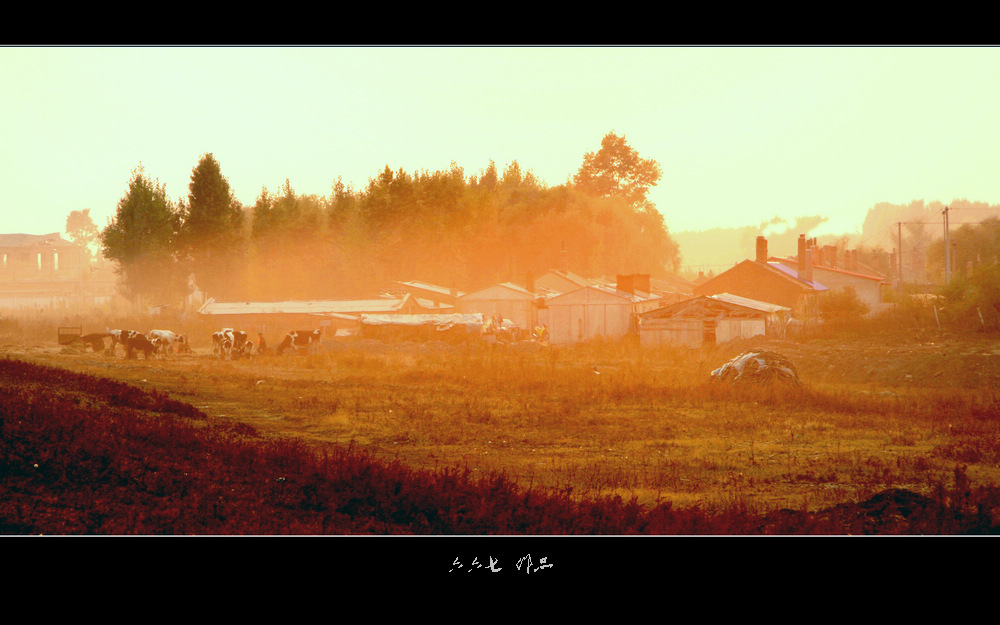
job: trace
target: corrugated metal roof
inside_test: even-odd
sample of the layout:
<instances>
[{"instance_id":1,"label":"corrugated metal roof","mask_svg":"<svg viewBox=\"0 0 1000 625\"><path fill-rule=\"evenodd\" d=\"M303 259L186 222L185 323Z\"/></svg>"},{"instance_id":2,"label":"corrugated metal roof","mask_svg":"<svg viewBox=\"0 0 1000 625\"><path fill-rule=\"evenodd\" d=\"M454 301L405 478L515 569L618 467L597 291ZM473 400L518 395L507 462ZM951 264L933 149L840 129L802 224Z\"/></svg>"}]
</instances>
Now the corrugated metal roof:
<instances>
[{"instance_id":1,"label":"corrugated metal roof","mask_svg":"<svg viewBox=\"0 0 1000 625\"><path fill-rule=\"evenodd\" d=\"M397 283L403 286L428 292L437 294L448 297L459 297L465 294L463 291L457 291L453 294L450 288L419 281L397 281Z\"/></svg>"},{"instance_id":2,"label":"corrugated metal roof","mask_svg":"<svg viewBox=\"0 0 1000 625\"><path fill-rule=\"evenodd\" d=\"M468 293L459 298L466 301L477 301L484 298L491 299L502 298L502 291L510 291L517 295L522 296L521 299L529 299L534 300L537 296L523 287L513 283L507 282L498 284L470 293Z\"/></svg>"},{"instance_id":3,"label":"corrugated metal roof","mask_svg":"<svg viewBox=\"0 0 1000 625\"><path fill-rule=\"evenodd\" d=\"M713 299L739 305L764 312L768 312L772 313L791 310L789 308L770 303L743 297L727 293L722 293L708 296Z\"/></svg>"},{"instance_id":4,"label":"corrugated metal roof","mask_svg":"<svg viewBox=\"0 0 1000 625\"><path fill-rule=\"evenodd\" d=\"M324 315L337 314L390 313L400 310L413 298L408 294L403 298L384 298L360 300L297 300L266 302L218 302L213 299L206 301L199 310L199 314L212 315L273 314L315 314Z\"/></svg>"}]
</instances>

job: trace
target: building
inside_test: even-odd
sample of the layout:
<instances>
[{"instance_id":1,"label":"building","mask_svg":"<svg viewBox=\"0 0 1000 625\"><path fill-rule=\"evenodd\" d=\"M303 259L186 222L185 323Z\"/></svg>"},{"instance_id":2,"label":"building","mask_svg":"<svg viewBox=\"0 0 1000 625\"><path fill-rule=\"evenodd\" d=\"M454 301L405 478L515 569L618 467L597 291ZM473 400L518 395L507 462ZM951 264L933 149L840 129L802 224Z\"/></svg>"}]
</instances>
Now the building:
<instances>
[{"instance_id":1,"label":"building","mask_svg":"<svg viewBox=\"0 0 1000 625\"><path fill-rule=\"evenodd\" d=\"M539 311L539 322L548 326L551 344L563 344L585 341L600 337L613 339L620 338L636 331L636 314L659 307L660 299L647 293L625 291L618 288L604 285L590 285L545 299L544 310Z\"/></svg>"},{"instance_id":2,"label":"building","mask_svg":"<svg viewBox=\"0 0 1000 625\"><path fill-rule=\"evenodd\" d=\"M829 292L848 289L853 289L859 300L868 306L871 312L876 312L884 306L884 289L891 285L885 276L859 263L857 250L844 250L843 260L838 261L838 252L836 246L816 247L813 239L812 274L816 280L826 286ZM781 264L788 268L797 266L798 258L771 258L770 262Z\"/></svg>"},{"instance_id":3,"label":"building","mask_svg":"<svg viewBox=\"0 0 1000 625\"><path fill-rule=\"evenodd\" d=\"M446 312L452 312L457 308L459 299L466 293L454 289L419 281L398 281L397 284L403 287L407 293L411 294L420 301L422 306Z\"/></svg>"},{"instance_id":4,"label":"building","mask_svg":"<svg viewBox=\"0 0 1000 625\"><path fill-rule=\"evenodd\" d=\"M34 309L63 305L82 306L100 304L110 300L114 294L114 277L107 272L95 274L92 270L88 250L62 238L58 232L44 235L16 234L0 234L0 308L11 309L30 308Z\"/></svg>"},{"instance_id":5,"label":"building","mask_svg":"<svg viewBox=\"0 0 1000 625\"><path fill-rule=\"evenodd\" d=\"M695 296L706 296L727 293L753 300L774 304L791 309L793 315L799 317L812 316L818 294L828 288L815 280L812 273L811 252L806 246L806 239L802 234L799 238L799 254L797 263L794 268L778 262L770 262L767 250L767 243L765 237L757 237L756 259L748 259L694 287L693 292Z\"/></svg>"},{"instance_id":6,"label":"building","mask_svg":"<svg viewBox=\"0 0 1000 625\"><path fill-rule=\"evenodd\" d=\"M645 346L671 344L699 347L705 344L720 344L737 339L763 335L783 336L792 312L789 308L723 293L711 296L700 296L638 315L639 343Z\"/></svg>"},{"instance_id":7,"label":"building","mask_svg":"<svg viewBox=\"0 0 1000 625\"><path fill-rule=\"evenodd\" d=\"M290 330L308 330L323 328L325 332L339 328L356 329L362 315L406 314L411 315L430 312L421 307L412 295L407 294L400 298L380 298L360 300L297 300L266 302L219 302L210 297L199 309L198 313L201 318L213 320L215 326L241 329L245 331L262 333L270 341L279 339Z\"/></svg>"},{"instance_id":8,"label":"building","mask_svg":"<svg viewBox=\"0 0 1000 625\"><path fill-rule=\"evenodd\" d=\"M468 314L481 313L484 319L490 319L497 315L509 320L517 327L529 331L536 326L538 319L537 313L539 297L532 291L510 282L506 282L462 295L458 299L458 312Z\"/></svg>"},{"instance_id":9,"label":"building","mask_svg":"<svg viewBox=\"0 0 1000 625\"><path fill-rule=\"evenodd\" d=\"M592 285L592 281L568 271L562 270L551 270L536 278L530 279L531 284L526 284L526 287L533 292L547 292L557 294L566 293L582 287Z\"/></svg>"}]
</instances>

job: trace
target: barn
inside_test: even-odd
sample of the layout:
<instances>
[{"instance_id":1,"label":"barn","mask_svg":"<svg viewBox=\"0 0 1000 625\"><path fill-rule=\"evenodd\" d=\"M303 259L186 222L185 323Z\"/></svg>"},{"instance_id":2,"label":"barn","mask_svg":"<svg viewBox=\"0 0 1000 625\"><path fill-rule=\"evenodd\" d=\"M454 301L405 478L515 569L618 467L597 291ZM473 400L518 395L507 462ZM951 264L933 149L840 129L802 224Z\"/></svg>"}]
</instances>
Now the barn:
<instances>
[{"instance_id":1,"label":"barn","mask_svg":"<svg viewBox=\"0 0 1000 625\"><path fill-rule=\"evenodd\" d=\"M537 325L538 296L533 292L512 282L498 284L462 295L458 299L459 312L466 314L482 314L485 320L498 315L513 322L518 327L529 331Z\"/></svg>"},{"instance_id":2,"label":"barn","mask_svg":"<svg viewBox=\"0 0 1000 625\"><path fill-rule=\"evenodd\" d=\"M705 344L721 344L732 340L762 335L782 336L789 321L791 312L789 308L724 293L711 296L700 296L638 315L640 344L646 346L669 344L699 347Z\"/></svg>"},{"instance_id":3,"label":"barn","mask_svg":"<svg viewBox=\"0 0 1000 625\"><path fill-rule=\"evenodd\" d=\"M599 337L610 338L620 338L636 330L635 317L638 308L652 305L656 300L642 294L625 292L613 287L590 285L545 300L545 309L540 311L539 320L549 327L550 343L563 344L584 341Z\"/></svg>"}]
</instances>

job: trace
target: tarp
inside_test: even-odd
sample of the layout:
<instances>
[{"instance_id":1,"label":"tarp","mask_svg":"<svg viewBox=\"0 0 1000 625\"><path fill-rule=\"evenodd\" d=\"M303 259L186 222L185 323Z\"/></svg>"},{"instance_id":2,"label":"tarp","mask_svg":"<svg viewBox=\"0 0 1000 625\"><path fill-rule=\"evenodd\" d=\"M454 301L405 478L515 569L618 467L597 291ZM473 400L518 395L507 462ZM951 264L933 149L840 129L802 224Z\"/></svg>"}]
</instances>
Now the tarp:
<instances>
[{"instance_id":1,"label":"tarp","mask_svg":"<svg viewBox=\"0 0 1000 625\"><path fill-rule=\"evenodd\" d=\"M360 319L361 325L374 326L388 326L415 327L431 325L441 332L455 327L464 326L468 330L480 331L484 323L482 313L463 314L456 313L454 314L361 314Z\"/></svg>"},{"instance_id":2,"label":"tarp","mask_svg":"<svg viewBox=\"0 0 1000 625\"><path fill-rule=\"evenodd\" d=\"M765 383L784 382L795 384L799 383L798 375L793 364L786 358L779 354L763 350L751 350L742 353L711 373L712 379L730 383L753 382Z\"/></svg>"}]
</instances>

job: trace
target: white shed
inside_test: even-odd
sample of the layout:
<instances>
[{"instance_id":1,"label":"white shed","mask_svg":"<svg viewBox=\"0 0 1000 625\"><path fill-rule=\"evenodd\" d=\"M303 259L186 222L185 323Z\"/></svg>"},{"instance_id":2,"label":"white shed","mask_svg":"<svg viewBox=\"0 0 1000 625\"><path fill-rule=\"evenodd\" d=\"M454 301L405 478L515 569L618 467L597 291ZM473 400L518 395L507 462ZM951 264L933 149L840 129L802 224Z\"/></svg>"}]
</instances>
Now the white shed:
<instances>
[{"instance_id":1,"label":"white shed","mask_svg":"<svg viewBox=\"0 0 1000 625\"><path fill-rule=\"evenodd\" d=\"M598 337L619 338L634 330L634 314L638 299L643 299L630 294L596 286L587 286L547 299L545 305L545 310L541 311L540 320L549 326L550 343L563 344L584 341Z\"/></svg>"},{"instance_id":2,"label":"white shed","mask_svg":"<svg viewBox=\"0 0 1000 625\"><path fill-rule=\"evenodd\" d=\"M503 283L491 286L481 290L464 294L458 298L458 305L461 313L469 314L480 313L486 318L491 318L499 313L504 319L509 319L518 327L530 332L535 326L537 322L536 309L536 295L522 287L512 283Z\"/></svg>"},{"instance_id":3,"label":"white shed","mask_svg":"<svg viewBox=\"0 0 1000 625\"><path fill-rule=\"evenodd\" d=\"M669 343L697 347L707 343L721 344L732 340L762 335L781 335L789 319L790 309L784 307L726 294L720 294L715 296L701 296L639 315L639 328L640 344L645 346Z\"/></svg>"}]
</instances>

